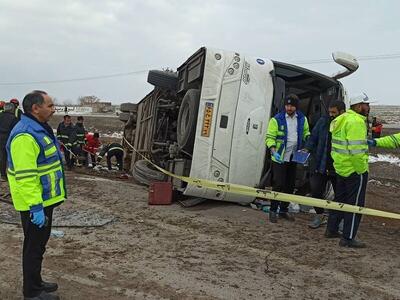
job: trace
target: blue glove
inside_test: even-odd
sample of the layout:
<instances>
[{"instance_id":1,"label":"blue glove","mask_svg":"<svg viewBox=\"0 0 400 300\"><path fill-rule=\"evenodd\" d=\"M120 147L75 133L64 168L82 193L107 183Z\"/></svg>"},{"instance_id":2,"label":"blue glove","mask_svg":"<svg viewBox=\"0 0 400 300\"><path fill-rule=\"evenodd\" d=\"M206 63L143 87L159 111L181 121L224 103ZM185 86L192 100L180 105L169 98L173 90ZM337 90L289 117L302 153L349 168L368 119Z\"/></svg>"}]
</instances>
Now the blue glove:
<instances>
[{"instance_id":1,"label":"blue glove","mask_svg":"<svg viewBox=\"0 0 400 300\"><path fill-rule=\"evenodd\" d=\"M42 228L45 224L46 219L45 216L42 204L38 204L30 207L31 218L31 222L36 225L40 228Z\"/></svg>"},{"instance_id":2,"label":"blue glove","mask_svg":"<svg viewBox=\"0 0 400 300\"><path fill-rule=\"evenodd\" d=\"M282 162L281 159L281 155L277 152L276 151L272 154L276 161L280 163Z\"/></svg>"},{"instance_id":3,"label":"blue glove","mask_svg":"<svg viewBox=\"0 0 400 300\"><path fill-rule=\"evenodd\" d=\"M376 145L376 140L374 139L370 139L372 140L368 139L367 142L368 145L371 146L375 147Z\"/></svg>"}]
</instances>

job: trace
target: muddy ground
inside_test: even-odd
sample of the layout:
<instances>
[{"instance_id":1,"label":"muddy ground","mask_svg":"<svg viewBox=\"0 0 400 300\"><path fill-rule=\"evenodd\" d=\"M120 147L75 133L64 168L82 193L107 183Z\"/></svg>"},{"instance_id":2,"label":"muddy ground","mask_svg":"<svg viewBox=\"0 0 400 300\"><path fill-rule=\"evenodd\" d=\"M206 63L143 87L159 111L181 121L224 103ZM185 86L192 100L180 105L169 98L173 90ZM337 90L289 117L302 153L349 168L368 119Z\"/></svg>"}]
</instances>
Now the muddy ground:
<instances>
[{"instance_id":1,"label":"muddy ground","mask_svg":"<svg viewBox=\"0 0 400 300\"><path fill-rule=\"evenodd\" d=\"M45 257L43 273L44 278L57 281L61 287L57 293L64 299L400 299L400 221L369 217L363 217L358 237L369 245L366 249L353 250L338 247L338 240L328 240L323 237L324 228L309 230L307 225L311 215L298 213L294 224L281 220L276 224L270 224L265 213L246 207L225 203L209 201L192 208L183 208L178 204L167 206L148 206L147 201L148 189L129 180L116 179L116 174L96 176L88 171L67 172L69 200L58 209L66 213L81 211L114 218L113 222L101 227L79 228L63 227L54 229L63 231L65 235L61 238L51 237ZM22 231L18 225L0 223L0 299L21 299L21 253ZM385 163L371 164L371 181L368 186L367 207L400 212L400 188L399 167ZM12 210L9 204L1 203L0 210ZM394 155L400 156L397 150Z\"/></svg>"}]
</instances>

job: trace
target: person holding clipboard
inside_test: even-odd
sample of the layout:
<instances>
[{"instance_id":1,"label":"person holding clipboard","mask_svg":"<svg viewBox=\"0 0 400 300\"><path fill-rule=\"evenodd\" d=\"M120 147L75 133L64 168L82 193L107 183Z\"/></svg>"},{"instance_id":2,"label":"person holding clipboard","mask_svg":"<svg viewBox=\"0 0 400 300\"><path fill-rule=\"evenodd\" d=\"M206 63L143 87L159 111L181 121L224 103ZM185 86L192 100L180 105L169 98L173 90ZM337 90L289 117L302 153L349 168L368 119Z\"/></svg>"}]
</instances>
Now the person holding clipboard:
<instances>
[{"instance_id":1,"label":"person holding clipboard","mask_svg":"<svg viewBox=\"0 0 400 300\"><path fill-rule=\"evenodd\" d=\"M295 152L303 148L304 143L310 134L308 122L303 113L298 110L299 100L298 96L294 94L289 94L284 101L284 110L270 119L266 136L266 146L271 150L272 170L272 190L274 191L292 194L295 186L296 172L296 162L292 160ZM276 223L278 218L278 207L279 209L279 217L290 221L294 221L294 217L288 211L289 203L272 200L269 215L269 219L271 223Z\"/></svg>"}]
</instances>

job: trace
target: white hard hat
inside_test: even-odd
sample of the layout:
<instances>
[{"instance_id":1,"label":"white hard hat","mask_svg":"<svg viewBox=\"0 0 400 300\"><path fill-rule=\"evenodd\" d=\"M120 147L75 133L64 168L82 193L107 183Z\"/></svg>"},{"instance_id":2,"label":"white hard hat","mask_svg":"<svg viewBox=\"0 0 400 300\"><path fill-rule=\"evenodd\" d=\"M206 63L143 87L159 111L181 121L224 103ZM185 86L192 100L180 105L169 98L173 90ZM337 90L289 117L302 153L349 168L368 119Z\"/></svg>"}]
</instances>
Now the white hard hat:
<instances>
[{"instance_id":1,"label":"white hard hat","mask_svg":"<svg viewBox=\"0 0 400 300\"><path fill-rule=\"evenodd\" d=\"M362 93L354 95L351 97L349 102L350 106L361 103L367 103L365 104L373 103L373 101L370 101L369 97L363 91Z\"/></svg>"}]
</instances>

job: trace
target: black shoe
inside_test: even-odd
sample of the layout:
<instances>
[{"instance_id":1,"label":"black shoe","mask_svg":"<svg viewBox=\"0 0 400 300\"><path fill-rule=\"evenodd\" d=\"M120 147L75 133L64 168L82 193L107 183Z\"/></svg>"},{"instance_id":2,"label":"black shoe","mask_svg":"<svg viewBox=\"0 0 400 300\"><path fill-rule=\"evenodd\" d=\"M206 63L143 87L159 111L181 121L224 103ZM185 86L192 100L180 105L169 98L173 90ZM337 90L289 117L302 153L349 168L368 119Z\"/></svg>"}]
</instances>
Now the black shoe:
<instances>
[{"instance_id":1,"label":"black shoe","mask_svg":"<svg viewBox=\"0 0 400 300\"><path fill-rule=\"evenodd\" d=\"M358 241L354 239L349 240L347 239L342 238L339 243L339 246L343 247L356 248L365 248L366 246L366 244L362 242Z\"/></svg>"},{"instance_id":2,"label":"black shoe","mask_svg":"<svg viewBox=\"0 0 400 300\"><path fill-rule=\"evenodd\" d=\"M269 214L269 219L271 223L277 223L277 213L275 212L270 211Z\"/></svg>"},{"instance_id":3,"label":"black shoe","mask_svg":"<svg viewBox=\"0 0 400 300\"><path fill-rule=\"evenodd\" d=\"M286 212L280 212L279 215L279 217L285 219L289 221L295 221L295 220L294 216L290 213Z\"/></svg>"},{"instance_id":4,"label":"black shoe","mask_svg":"<svg viewBox=\"0 0 400 300\"><path fill-rule=\"evenodd\" d=\"M325 232L324 236L326 237L324 238L340 238L343 236L338 232L331 231L327 229Z\"/></svg>"},{"instance_id":5,"label":"black shoe","mask_svg":"<svg viewBox=\"0 0 400 300\"><path fill-rule=\"evenodd\" d=\"M41 285L43 291L44 291L48 293L55 292L58 288L58 287L57 283L45 282L43 281Z\"/></svg>"},{"instance_id":6,"label":"black shoe","mask_svg":"<svg viewBox=\"0 0 400 300\"><path fill-rule=\"evenodd\" d=\"M60 298L60 297L56 295L50 294L44 291L42 291L38 296L34 297L24 297L24 300L59 300Z\"/></svg>"}]
</instances>

